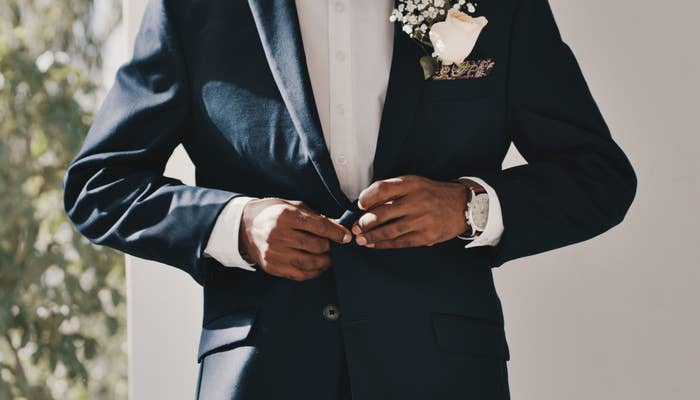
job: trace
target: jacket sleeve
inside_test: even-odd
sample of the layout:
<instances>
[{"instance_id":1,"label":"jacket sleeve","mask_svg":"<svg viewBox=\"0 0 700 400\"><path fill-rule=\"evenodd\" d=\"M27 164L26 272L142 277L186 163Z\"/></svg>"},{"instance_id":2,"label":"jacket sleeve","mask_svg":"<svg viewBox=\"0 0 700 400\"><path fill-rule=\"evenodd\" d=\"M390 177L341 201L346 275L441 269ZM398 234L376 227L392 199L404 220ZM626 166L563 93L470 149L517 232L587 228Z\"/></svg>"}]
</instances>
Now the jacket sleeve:
<instances>
[{"instance_id":1,"label":"jacket sleeve","mask_svg":"<svg viewBox=\"0 0 700 400\"><path fill-rule=\"evenodd\" d=\"M181 181L163 175L166 163L174 149L188 132L190 120L190 98L183 57L164 0L153 0L148 3L136 40L133 58L118 70L114 84L97 114L80 151L69 166L63 181L65 210L77 229L93 243L108 246L132 255L179 267L203 285L213 259L203 257L203 251L216 218L227 202L239 194L215 189L185 185Z\"/></svg>"},{"instance_id":2,"label":"jacket sleeve","mask_svg":"<svg viewBox=\"0 0 700 400\"><path fill-rule=\"evenodd\" d=\"M498 193L503 215L504 233L498 245L494 250L496 267L510 260L550 250L586 240L604 232L622 221L635 196L636 188L636 176L626 156L613 140L609 130L589 90L575 58L567 44L563 42L547 0L517 0L510 42L508 70L508 107L507 128L514 144L528 162L524 165L481 176Z\"/></svg>"}]
</instances>

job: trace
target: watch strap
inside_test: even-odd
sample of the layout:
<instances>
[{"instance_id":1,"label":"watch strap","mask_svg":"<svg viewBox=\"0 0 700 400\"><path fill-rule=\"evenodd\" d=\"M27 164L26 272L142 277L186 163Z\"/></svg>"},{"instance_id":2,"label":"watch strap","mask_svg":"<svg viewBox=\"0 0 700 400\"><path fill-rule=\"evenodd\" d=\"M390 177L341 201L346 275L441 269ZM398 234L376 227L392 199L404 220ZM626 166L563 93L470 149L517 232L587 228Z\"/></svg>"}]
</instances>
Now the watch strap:
<instances>
[{"instance_id":1,"label":"watch strap","mask_svg":"<svg viewBox=\"0 0 700 400\"><path fill-rule=\"evenodd\" d=\"M478 230L473 226L469 217L469 205L477 195L487 193L486 189L478 185L473 185L473 181L466 178L458 178L453 181L463 184L467 189L468 195L467 202L466 202L464 215L467 228L464 233L456 236L459 238L465 240L473 240L481 235L482 231ZM470 233L468 236L463 234L468 232Z\"/></svg>"}]
</instances>

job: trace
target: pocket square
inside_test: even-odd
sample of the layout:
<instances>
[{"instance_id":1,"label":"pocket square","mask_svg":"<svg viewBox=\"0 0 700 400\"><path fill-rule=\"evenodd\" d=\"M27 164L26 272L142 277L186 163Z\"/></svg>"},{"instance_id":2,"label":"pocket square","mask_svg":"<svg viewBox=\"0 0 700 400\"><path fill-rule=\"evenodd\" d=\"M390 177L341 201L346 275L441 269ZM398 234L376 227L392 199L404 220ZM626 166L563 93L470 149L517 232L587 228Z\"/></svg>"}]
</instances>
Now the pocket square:
<instances>
[{"instance_id":1,"label":"pocket square","mask_svg":"<svg viewBox=\"0 0 700 400\"><path fill-rule=\"evenodd\" d=\"M468 79L481 78L489 76L495 65L495 61L490 58L485 59L473 60L466 60L459 64L443 65L430 77L430 80L447 80Z\"/></svg>"}]
</instances>

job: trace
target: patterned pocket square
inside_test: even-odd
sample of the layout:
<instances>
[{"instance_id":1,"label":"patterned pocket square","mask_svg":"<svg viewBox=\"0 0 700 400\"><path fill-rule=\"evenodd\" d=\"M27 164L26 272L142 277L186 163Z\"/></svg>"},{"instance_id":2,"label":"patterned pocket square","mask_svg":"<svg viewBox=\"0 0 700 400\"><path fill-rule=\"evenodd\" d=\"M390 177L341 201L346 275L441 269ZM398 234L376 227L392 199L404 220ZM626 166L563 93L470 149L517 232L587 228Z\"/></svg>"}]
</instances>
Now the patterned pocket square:
<instances>
[{"instance_id":1,"label":"patterned pocket square","mask_svg":"<svg viewBox=\"0 0 700 400\"><path fill-rule=\"evenodd\" d=\"M466 79L481 78L489 76L495 65L495 61L490 58L485 59L473 60L467 60L459 64L446 65L440 66L430 78L430 80L449 80Z\"/></svg>"}]
</instances>

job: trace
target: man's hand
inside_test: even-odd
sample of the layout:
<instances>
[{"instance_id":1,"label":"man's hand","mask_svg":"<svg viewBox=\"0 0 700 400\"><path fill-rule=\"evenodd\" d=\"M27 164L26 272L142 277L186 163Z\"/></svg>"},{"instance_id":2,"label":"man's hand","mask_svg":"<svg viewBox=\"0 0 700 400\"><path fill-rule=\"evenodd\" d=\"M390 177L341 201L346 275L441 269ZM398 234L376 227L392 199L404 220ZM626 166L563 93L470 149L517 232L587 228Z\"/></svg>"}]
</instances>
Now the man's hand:
<instances>
[{"instance_id":1,"label":"man's hand","mask_svg":"<svg viewBox=\"0 0 700 400\"><path fill-rule=\"evenodd\" d=\"M348 229L334 221L315 212L302 202L285 200L276 198L264 198L250 201L244 206L240 228L239 246L249 257L254 262L269 274L298 281L303 281L317 277L331 264L330 251L330 240L341 244L350 243L352 236Z\"/></svg>"},{"instance_id":2,"label":"man's hand","mask_svg":"<svg viewBox=\"0 0 700 400\"><path fill-rule=\"evenodd\" d=\"M408 175L374 182L359 195L358 207L365 212L352 227L358 245L381 249L429 246L452 239L467 229L464 213L468 196L466 187L462 183L434 181L420 176Z\"/></svg>"}]
</instances>

